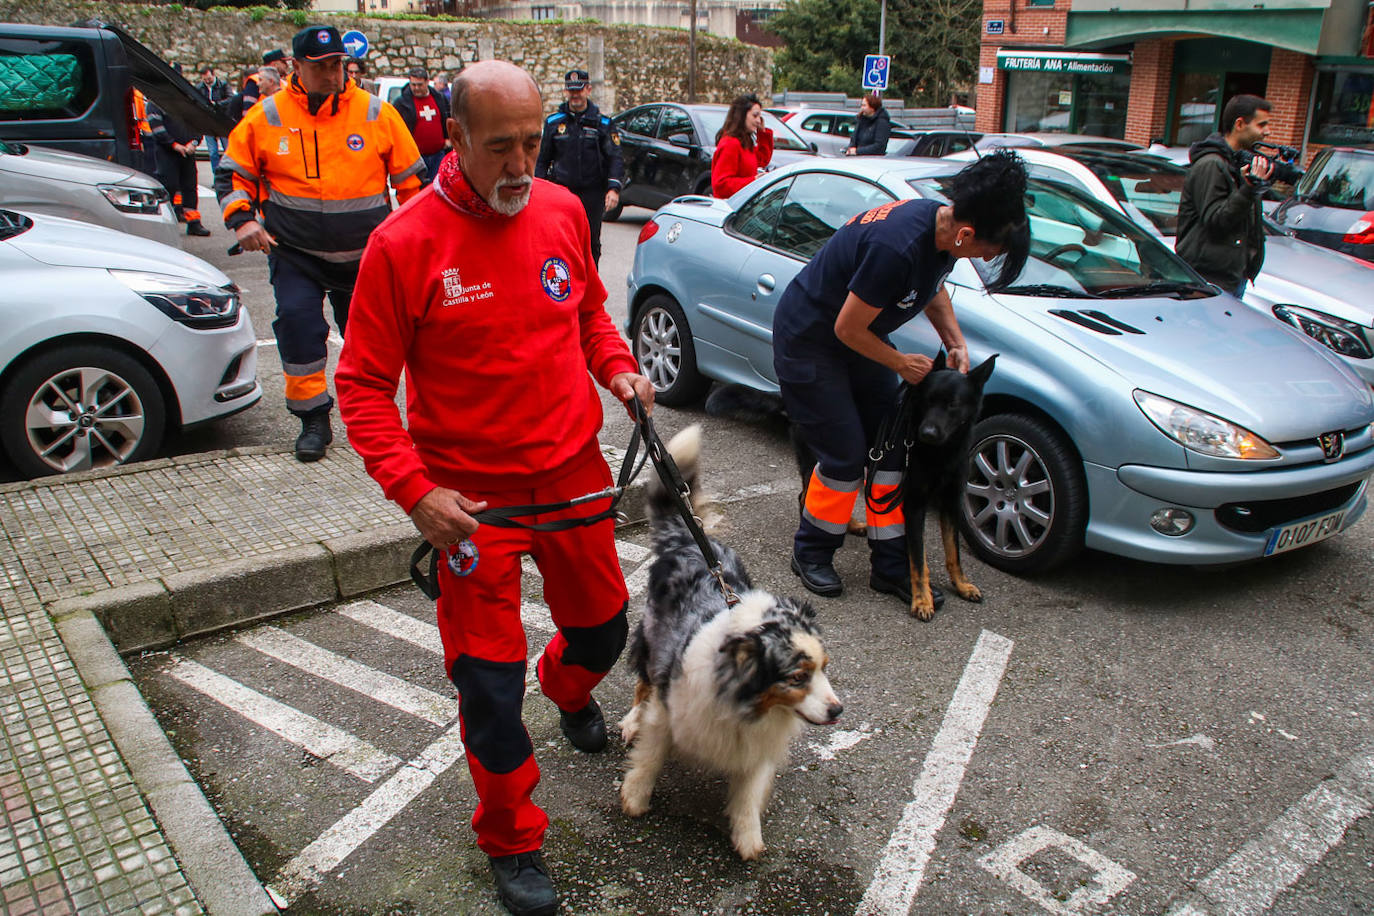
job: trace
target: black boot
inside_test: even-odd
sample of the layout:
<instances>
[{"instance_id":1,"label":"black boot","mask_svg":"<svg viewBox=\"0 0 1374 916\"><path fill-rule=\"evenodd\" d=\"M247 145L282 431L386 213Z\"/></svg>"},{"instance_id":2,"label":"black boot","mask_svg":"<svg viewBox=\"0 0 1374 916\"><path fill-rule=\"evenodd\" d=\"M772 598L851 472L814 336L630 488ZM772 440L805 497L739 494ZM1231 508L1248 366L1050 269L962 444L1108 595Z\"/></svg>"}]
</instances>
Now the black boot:
<instances>
[{"instance_id":1,"label":"black boot","mask_svg":"<svg viewBox=\"0 0 1374 916\"><path fill-rule=\"evenodd\" d=\"M317 461L325 457L327 447L333 440L329 411L319 411L319 412L301 416L302 430L295 443L295 455L298 461L305 462Z\"/></svg>"},{"instance_id":2,"label":"black boot","mask_svg":"<svg viewBox=\"0 0 1374 916\"><path fill-rule=\"evenodd\" d=\"M211 231L204 227L198 218L193 220L188 220L186 234L190 236L207 237L211 235Z\"/></svg>"},{"instance_id":3,"label":"black boot","mask_svg":"<svg viewBox=\"0 0 1374 916\"><path fill-rule=\"evenodd\" d=\"M493 872L501 903L515 916L551 916L557 912L559 903L540 850L505 856L490 856L489 861Z\"/></svg>"},{"instance_id":4,"label":"black boot","mask_svg":"<svg viewBox=\"0 0 1374 916\"><path fill-rule=\"evenodd\" d=\"M607 746L607 734L603 713L595 699L591 698L583 709L573 713L560 712L560 729L576 749L587 753L596 753L601 751Z\"/></svg>"},{"instance_id":5,"label":"black boot","mask_svg":"<svg viewBox=\"0 0 1374 916\"><path fill-rule=\"evenodd\" d=\"M904 576L899 580L893 580L880 575L876 572L871 572L869 582L870 588L881 593L893 595L899 598L909 607L912 602L912 591L910 579ZM932 606L938 611L943 605L945 598L943 591L931 583Z\"/></svg>"},{"instance_id":6,"label":"black boot","mask_svg":"<svg viewBox=\"0 0 1374 916\"><path fill-rule=\"evenodd\" d=\"M843 582L831 563L814 563L801 560L794 554L791 560L791 569L801 579L804 586L811 592L826 597L837 597L843 591Z\"/></svg>"}]
</instances>

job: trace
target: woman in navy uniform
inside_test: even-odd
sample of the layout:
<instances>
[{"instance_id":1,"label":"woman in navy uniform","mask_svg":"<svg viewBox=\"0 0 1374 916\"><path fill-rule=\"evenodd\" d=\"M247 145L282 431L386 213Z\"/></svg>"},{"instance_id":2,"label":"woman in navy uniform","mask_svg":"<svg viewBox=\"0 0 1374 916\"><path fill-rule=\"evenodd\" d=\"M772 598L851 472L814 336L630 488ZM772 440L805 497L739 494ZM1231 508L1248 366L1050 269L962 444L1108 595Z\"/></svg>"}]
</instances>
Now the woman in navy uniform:
<instances>
[{"instance_id":1,"label":"woman in navy uniform","mask_svg":"<svg viewBox=\"0 0 1374 916\"><path fill-rule=\"evenodd\" d=\"M1008 284L1023 268L1030 241L1025 209L1026 173L1020 158L1010 151L1000 151L975 161L951 178L944 189L950 203L926 199L895 201L859 215L840 228L785 290L774 315L774 361L786 410L817 461L806 491L800 524L794 539L792 568L809 590L824 596L838 596L844 586L833 565L833 555L842 543L863 480L866 458L881 421L893 406L899 379L916 384L932 369L930 356L897 351L887 335L923 310L948 351L949 366L968 372L968 350L943 282L958 257L1004 258L994 286ZM911 602L911 585L900 504L883 513L870 504L867 508L871 563L870 588ZM902 472L894 465L875 472L871 495L876 501L894 489ZM932 589L936 608L944 597Z\"/></svg>"}]
</instances>

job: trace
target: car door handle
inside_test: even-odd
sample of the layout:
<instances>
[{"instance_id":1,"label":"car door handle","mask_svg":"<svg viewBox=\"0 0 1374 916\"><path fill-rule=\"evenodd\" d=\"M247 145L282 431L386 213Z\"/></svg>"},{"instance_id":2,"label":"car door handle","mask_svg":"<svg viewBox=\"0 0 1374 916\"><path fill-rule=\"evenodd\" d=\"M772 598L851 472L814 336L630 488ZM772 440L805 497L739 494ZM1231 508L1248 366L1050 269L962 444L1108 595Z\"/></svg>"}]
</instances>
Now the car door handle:
<instances>
[{"instance_id":1,"label":"car door handle","mask_svg":"<svg viewBox=\"0 0 1374 916\"><path fill-rule=\"evenodd\" d=\"M772 274L764 273L758 277L757 284L760 292L767 293L774 291L776 283L775 279Z\"/></svg>"}]
</instances>

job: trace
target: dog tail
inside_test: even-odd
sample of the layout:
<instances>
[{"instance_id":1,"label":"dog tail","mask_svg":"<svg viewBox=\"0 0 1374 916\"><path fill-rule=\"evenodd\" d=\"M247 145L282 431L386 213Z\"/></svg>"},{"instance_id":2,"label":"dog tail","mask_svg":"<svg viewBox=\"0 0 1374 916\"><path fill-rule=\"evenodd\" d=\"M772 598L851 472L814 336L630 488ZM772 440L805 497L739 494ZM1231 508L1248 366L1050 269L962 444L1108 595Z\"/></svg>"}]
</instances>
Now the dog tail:
<instances>
[{"instance_id":1,"label":"dog tail","mask_svg":"<svg viewBox=\"0 0 1374 916\"><path fill-rule=\"evenodd\" d=\"M675 435L668 443L667 448L684 481L690 489L693 513L700 514L699 506L703 505L703 497L698 487L701 449L701 424L693 424ZM674 494L670 493L655 473L647 483L646 492L649 517L654 522L677 517L677 506Z\"/></svg>"}]
</instances>

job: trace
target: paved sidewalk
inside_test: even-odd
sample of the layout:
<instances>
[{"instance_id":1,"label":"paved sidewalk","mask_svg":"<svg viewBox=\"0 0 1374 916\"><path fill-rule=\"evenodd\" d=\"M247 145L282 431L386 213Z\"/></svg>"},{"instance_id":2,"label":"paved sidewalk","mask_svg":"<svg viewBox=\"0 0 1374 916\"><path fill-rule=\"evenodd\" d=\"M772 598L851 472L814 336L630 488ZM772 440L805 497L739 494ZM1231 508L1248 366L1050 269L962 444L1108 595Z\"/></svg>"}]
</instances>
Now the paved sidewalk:
<instances>
[{"instance_id":1,"label":"paved sidewalk","mask_svg":"<svg viewBox=\"0 0 1374 916\"><path fill-rule=\"evenodd\" d=\"M259 448L164 459L103 472L0 486L0 787L0 911L11 914L160 913L263 914L275 908L152 717L117 653L169 645L180 639L260 617L360 594L400 580L418 536L403 512L385 500L353 451L334 447L326 460L304 466L283 450Z\"/></svg>"}]
</instances>

